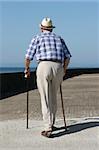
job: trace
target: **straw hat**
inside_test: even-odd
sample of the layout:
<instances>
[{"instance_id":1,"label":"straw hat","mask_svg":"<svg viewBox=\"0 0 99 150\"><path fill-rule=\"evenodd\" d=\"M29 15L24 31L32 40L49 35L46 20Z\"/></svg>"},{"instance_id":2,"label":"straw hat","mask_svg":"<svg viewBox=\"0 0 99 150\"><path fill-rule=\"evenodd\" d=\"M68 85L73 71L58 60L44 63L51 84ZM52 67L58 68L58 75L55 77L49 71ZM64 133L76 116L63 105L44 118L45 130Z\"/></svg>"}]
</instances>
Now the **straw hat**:
<instances>
[{"instance_id":1,"label":"straw hat","mask_svg":"<svg viewBox=\"0 0 99 150\"><path fill-rule=\"evenodd\" d=\"M46 17L46 18L43 19L40 25L40 28L45 29L52 29L56 27L54 25L53 27L52 20L51 19Z\"/></svg>"}]
</instances>

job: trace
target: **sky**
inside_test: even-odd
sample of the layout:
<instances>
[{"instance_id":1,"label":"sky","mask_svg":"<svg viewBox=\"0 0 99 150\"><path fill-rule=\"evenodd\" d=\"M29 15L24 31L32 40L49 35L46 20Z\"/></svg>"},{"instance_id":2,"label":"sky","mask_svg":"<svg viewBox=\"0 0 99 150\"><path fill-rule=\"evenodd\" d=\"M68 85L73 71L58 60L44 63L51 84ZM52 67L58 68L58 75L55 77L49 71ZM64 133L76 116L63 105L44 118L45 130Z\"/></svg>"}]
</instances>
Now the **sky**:
<instances>
[{"instance_id":1,"label":"sky","mask_svg":"<svg viewBox=\"0 0 99 150\"><path fill-rule=\"evenodd\" d=\"M0 67L24 67L24 61L26 50L31 40L35 35L40 33L39 25L44 17L49 17L52 19L53 23L56 27L53 32L54 32L59 35L65 40L66 44L70 51L72 55L71 61L69 66L72 67L99 67L99 1L97 0L67 0L61 0L47 1L49 0L44 1L40 0L32 1L34 0L18 0L10 1L0 0ZM31 68L37 65L35 58L31 64Z\"/></svg>"}]
</instances>

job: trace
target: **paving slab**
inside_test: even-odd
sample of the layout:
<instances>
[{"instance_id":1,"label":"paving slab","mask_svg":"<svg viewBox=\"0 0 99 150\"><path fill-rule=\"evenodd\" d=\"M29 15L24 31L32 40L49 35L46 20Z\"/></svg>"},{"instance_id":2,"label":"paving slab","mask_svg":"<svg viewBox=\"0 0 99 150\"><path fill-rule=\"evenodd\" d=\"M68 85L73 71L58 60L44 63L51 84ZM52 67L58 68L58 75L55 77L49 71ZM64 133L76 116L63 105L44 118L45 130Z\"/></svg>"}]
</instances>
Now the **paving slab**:
<instances>
[{"instance_id":1,"label":"paving slab","mask_svg":"<svg viewBox=\"0 0 99 150\"><path fill-rule=\"evenodd\" d=\"M72 77L74 78L70 78L62 83L62 87L64 104L66 116L66 118L71 118L90 117L99 116L99 74L81 74L83 75ZM17 119L21 118L25 119L26 115L26 94L28 93L23 93L1 100L0 101L0 120ZM30 119L42 119L41 108L40 96L38 90L37 89L29 91L29 115ZM58 91L57 100L57 107L58 105L57 112L57 116L58 118L62 117L62 110L60 96L60 91Z\"/></svg>"},{"instance_id":2,"label":"paving slab","mask_svg":"<svg viewBox=\"0 0 99 150\"><path fill-rule=\"evenodd\" d=\"M43 129L43 123L42 119L41 108L40 97L37 89L30 91L29 92L29 129L26 129L26 93L19 94L2 100L0 100L0 150L98 150L99 148L99 74L82 74L84 75L77 76L64 81L62 85L63 94L65 111L67 125L68 131L65 131L63 127L64 124L62 114L61 104L60 97L60 92L58 91L58 102L57 116L56 125L58 128L58 130L53 132L52 134L52 138L46 138L42 136L41 137L41 132Z\"/></svg>"},{"instance_id":3,"label":"paving slab","mask_svg":"<svg viewBox=\"0 0 99 150\"><path fill-rule=\"evenodd\" d=\"M56 125L58 128L58 130L53 132L52 135L53 135L52 138L47 138L42 136L40 133L42 131L43 123L42 125L42 120L30 120L29 125L29 129L26 129L26 120L12 120L4 121L0 122L0 150L98 150L99 146L99 118L78 118L74 119L68 119L67 122L67 127L68 131L65 131L63 128L63 120L59 119L56 121Z\"/></svg>"}]
</instances>

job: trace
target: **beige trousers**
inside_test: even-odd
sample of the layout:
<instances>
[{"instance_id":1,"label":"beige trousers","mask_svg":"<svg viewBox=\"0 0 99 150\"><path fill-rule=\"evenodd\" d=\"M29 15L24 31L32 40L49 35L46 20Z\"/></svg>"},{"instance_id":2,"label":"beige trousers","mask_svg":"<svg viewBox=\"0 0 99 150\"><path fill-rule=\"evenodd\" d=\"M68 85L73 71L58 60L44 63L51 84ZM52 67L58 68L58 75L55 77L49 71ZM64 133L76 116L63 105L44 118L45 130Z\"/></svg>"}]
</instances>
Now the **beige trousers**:
<instances>
[{"instance_id":1,"label":"beige trousers","mask_svg":"<svg viewBox=\"0 0 99 150\"><path fill-rule=\"evenodd\" d=\"M50 61L43 61L39 63L37 70L37 84L38 88L41 98L41 104L43 117L45 128L45 130L48 130L53 124L54 126L55 121L55 117L57 108L57 91L60 85L63 80L63 71L64 73L63 69L62 64Z\"/></svg>"}]
</instances>

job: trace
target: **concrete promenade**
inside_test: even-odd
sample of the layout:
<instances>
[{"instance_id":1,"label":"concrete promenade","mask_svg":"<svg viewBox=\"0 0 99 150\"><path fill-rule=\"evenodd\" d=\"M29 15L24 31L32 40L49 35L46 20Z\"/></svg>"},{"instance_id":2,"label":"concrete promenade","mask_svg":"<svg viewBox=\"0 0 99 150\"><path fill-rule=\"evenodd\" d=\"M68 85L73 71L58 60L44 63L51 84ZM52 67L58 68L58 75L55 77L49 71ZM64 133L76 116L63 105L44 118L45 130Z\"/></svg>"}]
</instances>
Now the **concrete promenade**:
<instances>
[{"instance_id":1,"label":"concrete promenade","mask_svg":"<svg viewBox=\"0 0 99 150\"><path fill-rule=\"evenodd\" d=\"M99 74L84 74L82 75L73 77L68 79L64 81L62 85L65 111L67 122L68 131L66 132L64 131L63 126L63 120L61 108L60 93L58 90L58 105L56 125L59 129L57 131L53 132L53 137L50 139L41 136L40 133L42 131L43 127L42 116L41 112L40 97L37 89L33 90L29 92L29 128L27 131L26 126L26 93L19 94L2 100L0 102L0 150L98 150L99 148Z\"/></svg>"}]
</instances>

